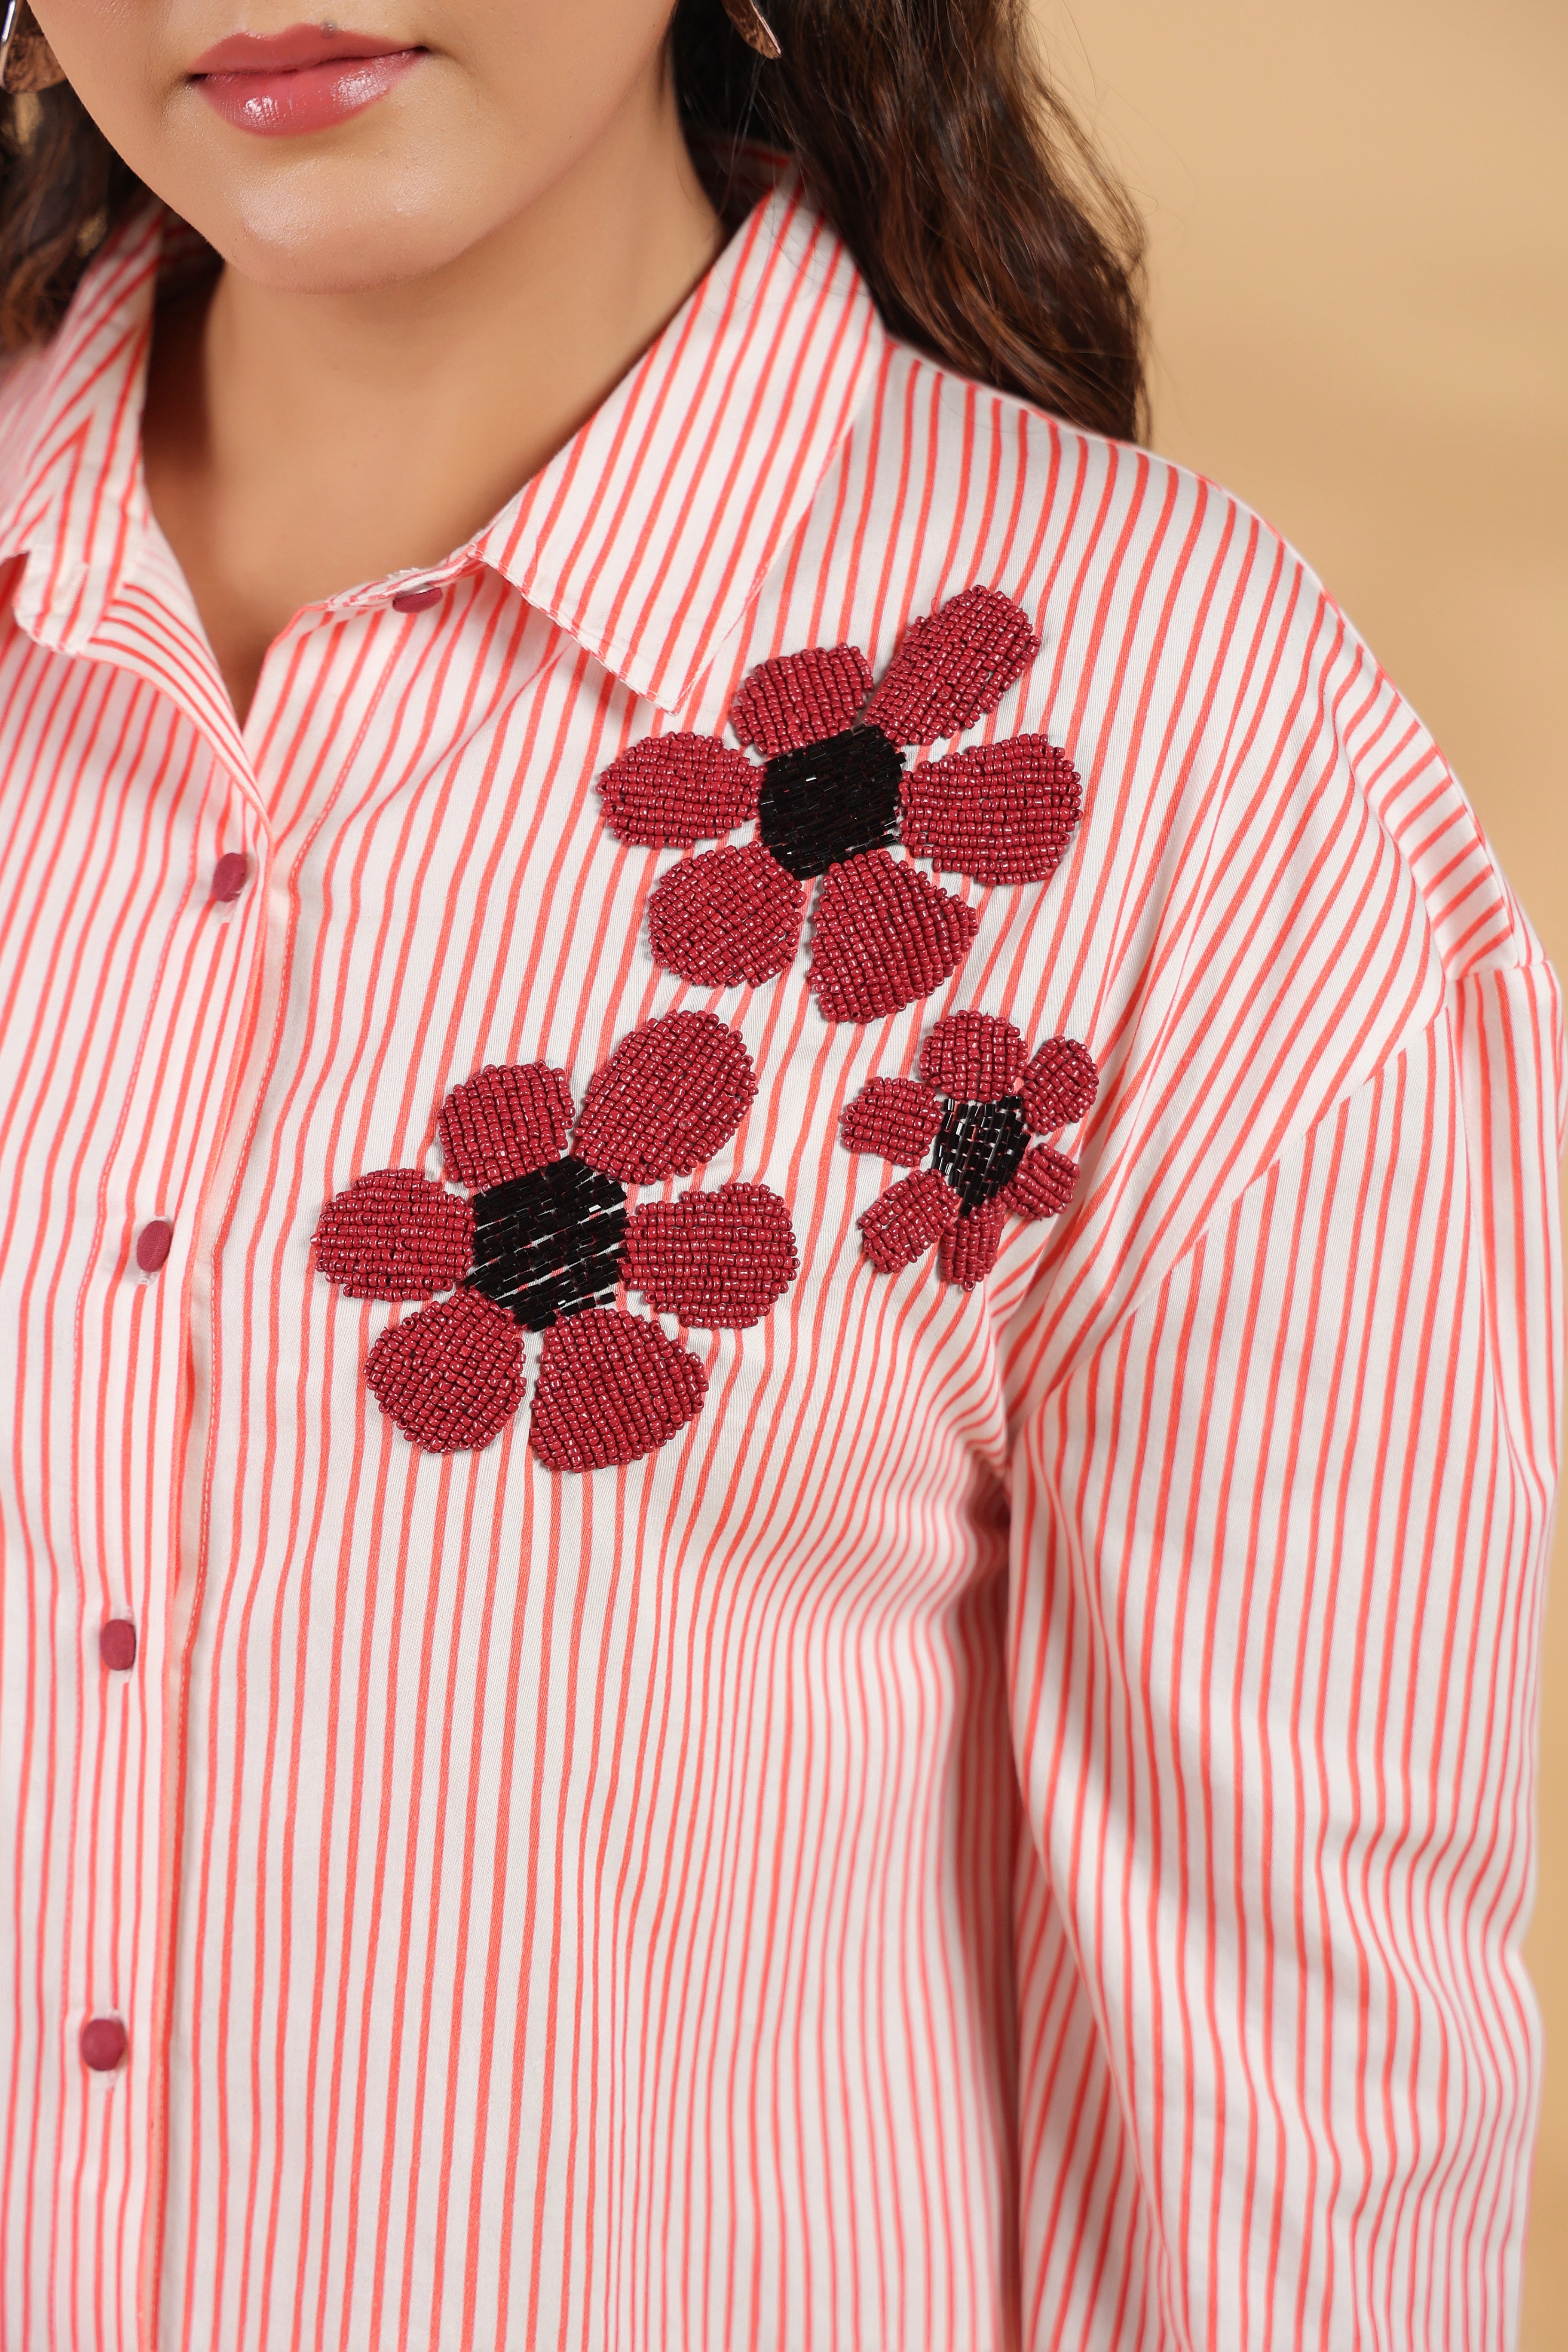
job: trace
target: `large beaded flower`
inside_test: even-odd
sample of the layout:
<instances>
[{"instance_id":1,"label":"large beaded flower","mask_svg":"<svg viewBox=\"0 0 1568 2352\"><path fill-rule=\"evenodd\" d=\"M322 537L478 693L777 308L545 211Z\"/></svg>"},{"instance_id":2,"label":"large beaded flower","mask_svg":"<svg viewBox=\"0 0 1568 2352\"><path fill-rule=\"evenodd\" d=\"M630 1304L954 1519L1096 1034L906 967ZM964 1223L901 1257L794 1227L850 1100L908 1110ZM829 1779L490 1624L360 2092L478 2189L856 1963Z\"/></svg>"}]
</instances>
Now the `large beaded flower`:
<instances>
[{"instance_id":1,"label":"large beaded flower","mask_svg":"<svg viewBox=\"0 0 1568 2352\"><path fill-rule=\"evenodd\" d=\"M671 866L650 894L649 935L654 960L694 985L713 988L771 981L795 958L813 885L824 877L814 915L810 987L828 1020L868 1023L926 997L958 968L978 928L974 909L910 861L915 857L990 886L1043 880L1052 874L1081 814L1079 779L1065 751L1037 733L971 747L907 767L900 749L951 738L992 710L1039 651L1040 639L1020 606L982 585L963 592L910 627L876 693L865 655L849 644L772 657L749 673L728 714L742 750L690 731L647 737L619 757L597 779L607 826L628 845L690 848L756 820L758 839L703 851Z\"/></svg>"},{"instance_id":2,"label":"large beaded flower","mask_svg":"<svg viewBox=\"0 0 1568 2352\"><path fill-rule=\"evenodd\" d=\"M668 1442L702 1407L708 1381L702 1362L658 1325L616 1304L621 1282L686 1328L748 1328L768 1313L796 1276L797 1255L787 1204L766 1185L736 1181L628 1208L628 1190L690 1174L733 1135L755 1093L755 1071L742 1037L709 1013L676 1012L626 1035L590 1082L578 1114L566 1074L543 1063L487 1066L447 1095L437 1123L447 1182L401 1167L364 1173L326 1204L313 1239L318 1269L352 1297L432 1302L383 1331L367 1355L365 1381L384 1411L412 1443L436 1454L486 1446L518 1410L524 1395L524 1331L543 1333L528 1444L549 1469L584 1472L636 1460Z\"/></svg>"},{"instance_id":3,"label":"large beaded flower","mask_svg":"<svg viewBox=\"0 0 1568 2352\"><path fill-rule=\"evenodd\" d=\"M874 1154L916 1171L890 1184L859 1218L864 1253L880 1272L900 1271L938 1244L941 1272L948 1282L971 1290L995 1263L1006 1216L1041 1219L1060 1213L1072 1199L1078 1171L1075 1160L1031 1138L1056 1131L1082 1118L1093 1104L1099 1082L1096 1066L1082 1044L1062 1035L1049 1040L1031 1057L1021 1032L1009 1021L970 1010L937 1022L923 1041L919 1079L874 1078L841 1113L840 1138L850 1151Z\"/></svg>"}]
</instances>

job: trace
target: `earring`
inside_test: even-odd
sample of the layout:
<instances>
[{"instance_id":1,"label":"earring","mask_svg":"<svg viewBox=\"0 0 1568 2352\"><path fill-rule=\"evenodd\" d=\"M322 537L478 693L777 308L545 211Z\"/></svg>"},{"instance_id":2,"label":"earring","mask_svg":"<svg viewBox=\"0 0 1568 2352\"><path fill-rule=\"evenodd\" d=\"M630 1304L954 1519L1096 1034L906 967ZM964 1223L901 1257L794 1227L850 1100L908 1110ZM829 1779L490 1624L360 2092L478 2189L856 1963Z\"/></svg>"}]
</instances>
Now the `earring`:
<instances>
[{"instance_id":1,"label":"earring","mask_svg":"<svg viewBox=\"0 0 1568 2352\"><path fill-rule=\"evenodd\" d=\"M25 0L5 0L4 16L0 23L0 89L9 95L35 93L61 84L66 78Z\"/></svg>"},{"instance_id":2,"label":"earring","mask_svg":"<svg viewBox=\"0 0 1568 2352\"><path fill-rule=\"evenodd\" d=\"M775 61L782 57L781 45L756 0L724 0L726 12L734 28L752 47L766 59Z\"/></svg>"}]
</instances>

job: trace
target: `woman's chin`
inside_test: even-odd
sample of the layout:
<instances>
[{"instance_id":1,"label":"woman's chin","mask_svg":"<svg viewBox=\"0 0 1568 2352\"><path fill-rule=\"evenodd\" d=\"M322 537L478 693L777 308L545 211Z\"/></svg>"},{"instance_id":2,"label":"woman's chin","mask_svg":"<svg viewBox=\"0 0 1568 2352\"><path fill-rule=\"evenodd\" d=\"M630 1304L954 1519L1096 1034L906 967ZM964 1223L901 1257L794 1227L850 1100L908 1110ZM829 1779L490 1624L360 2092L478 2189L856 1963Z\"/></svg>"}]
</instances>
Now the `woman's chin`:
<instances>
[{"instance_id":1,"label":"woman's chin","mask_svg":"<svg viewBox=\"0 0 1568 2352\"><path fill-rule=\"evenodd\" d=\"M261 138L230 125L191 89L168 121L171 134L155 158L132 153L132 165L234 268L258 285L302 292L352 294L417 280L446 265L491 231L529 191L527 168L519 173L516 141L498 138L480 110L454 99L429 67L430 88L400 93L317 135Z\"/></svg>"},{"instance_id":2,"label":"woman's chin","mask_svg":"<svg viewBox=\"0 0 1568 2352\"><path fill-rule=\"evenodd\" d=\"M448 265L497 225L448 184L415 172L370 175L295 167L277 173L261 173L245 189L226 188L221 205L203 201L205 191L170 193L169 201L237 270L254 283L279 291L348 296L418 281Z\"/></svg>"}]
</instances>

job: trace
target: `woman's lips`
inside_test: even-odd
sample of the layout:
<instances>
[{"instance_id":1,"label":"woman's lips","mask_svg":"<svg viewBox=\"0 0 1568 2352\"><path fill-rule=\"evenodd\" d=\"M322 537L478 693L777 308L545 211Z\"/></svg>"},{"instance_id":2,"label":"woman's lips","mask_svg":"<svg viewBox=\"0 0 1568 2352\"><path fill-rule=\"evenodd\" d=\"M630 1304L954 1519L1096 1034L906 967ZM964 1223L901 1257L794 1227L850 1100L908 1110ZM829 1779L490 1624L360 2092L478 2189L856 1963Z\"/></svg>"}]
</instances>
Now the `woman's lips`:
<instances>
[{"instance_id":1,"label":"woman's lips","mask_svg":"<svg viewBox=\"0 0 1568 2352\"><path fill-rule=\"evenodd\" d=\"M272 37L237 34L198 58L192 70L192 81L216 110L231 125L265 136L299 136L327 129L365 108L385 94L418 60L425 52L346 31L325 33L319 27L301 25Z\"/></svg>"}]
</instances>

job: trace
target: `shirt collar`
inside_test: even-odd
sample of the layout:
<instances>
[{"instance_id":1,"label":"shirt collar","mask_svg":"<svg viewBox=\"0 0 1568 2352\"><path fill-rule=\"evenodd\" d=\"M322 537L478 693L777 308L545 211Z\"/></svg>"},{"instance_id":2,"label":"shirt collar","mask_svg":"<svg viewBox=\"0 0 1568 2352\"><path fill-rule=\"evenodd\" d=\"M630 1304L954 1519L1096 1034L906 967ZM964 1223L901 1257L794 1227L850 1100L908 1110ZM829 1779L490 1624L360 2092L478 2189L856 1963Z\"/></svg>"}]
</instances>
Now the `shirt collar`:
<instances>
[{"instance_id":1,"label":"shirt collar","mask_svg":"<svg viewBox=\"0 0 1568 2352\"><path fill-rule=\"evenodd\" d=\"M868 291L842 243L805 202L796 176L787 173L752 212L681 310L584 425L481 533L421 580L439 580L481 562L494 568L629 688L671 712L683 707L799 522L883 362L887 339ZM11 488L0 483L0 557L29 554L14 608L32 635L68 652L87 648L146 520L139 457L140 417L153 300L168 215L150 206L123 225L91 264L56 341L14 390L23 412ZM332 599L331 610L385 601L386 582Z\"/></svg>"},{"instance_id":2,"label":"shirt collar","mask_svg":"<svg viewBox=\"0 0 1568 2352\"><path fill-rule=\"evenodd\" d=\"M887 339L868 289L841 242L806 204L792 174L752 215L679 313L585 425L497 520L479 543L484 557L634 690L671 712L684 704L717 647L739 623L765 573L805 516L833 456L881 367Z\"/></svg>"},{"instance_id":3,"label":"shirt collar","mask_svg":"<svg viewBox=\"0 0 1568 2352\"><path fill-rule=\"evenodd\" d=\"M15 457L0 473L0 560L26 554L29 562L13 597L16 617L39 642L70 653L85 650L100 621L146 519L141 486L140 426L156 282L165 238L162 208L144 205L115 232L89 267L57 334L45 352L26 356L5 386L6 436Z\"/></svg>"}]
</instances>

